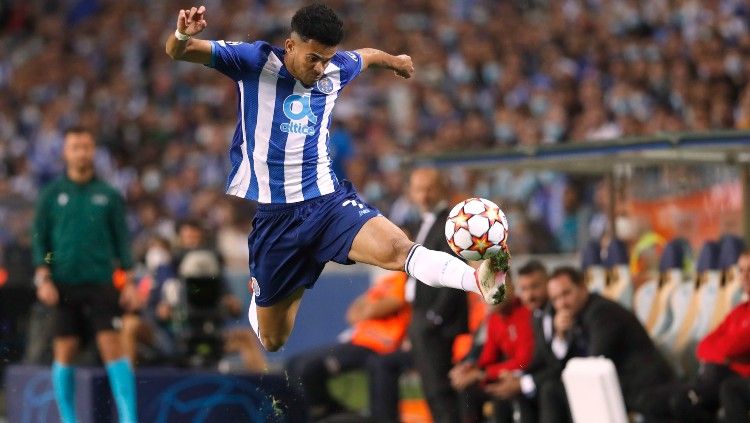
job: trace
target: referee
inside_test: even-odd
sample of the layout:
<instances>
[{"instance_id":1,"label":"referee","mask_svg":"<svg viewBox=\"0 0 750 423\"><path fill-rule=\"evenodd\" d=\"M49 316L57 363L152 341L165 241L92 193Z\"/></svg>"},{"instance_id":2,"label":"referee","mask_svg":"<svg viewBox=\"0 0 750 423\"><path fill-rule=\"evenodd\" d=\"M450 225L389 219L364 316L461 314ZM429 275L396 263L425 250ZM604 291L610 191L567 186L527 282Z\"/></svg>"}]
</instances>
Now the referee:
<instances>
[{"instance_id":1,"label":"referee","mask_svg":"<svg viewBox=\"0 0 750 423\"><path fill-rule=\"evenodd\" d=\"M134 372L122 350L119 331L122 308L135 308L137 299L136 292L130 277L119 295L113 284L113 272L116 265L128 271L133 263L129 250L123 198L113 188L97 178L94 173L95 141L90 131L80 127L74 127L65 131L63 157L66 167L65 175L47 186L38 199L33 230L33 252L36 269L35 283L39 300L43 303L54 307L55 319L53 350L52 382L61 420L65 423L76 422L74 372L71 364L79 346L79 338L88 323L93 327L99 352L105 365L121 422L137 422Z\"/></svg>"}]
</instances>

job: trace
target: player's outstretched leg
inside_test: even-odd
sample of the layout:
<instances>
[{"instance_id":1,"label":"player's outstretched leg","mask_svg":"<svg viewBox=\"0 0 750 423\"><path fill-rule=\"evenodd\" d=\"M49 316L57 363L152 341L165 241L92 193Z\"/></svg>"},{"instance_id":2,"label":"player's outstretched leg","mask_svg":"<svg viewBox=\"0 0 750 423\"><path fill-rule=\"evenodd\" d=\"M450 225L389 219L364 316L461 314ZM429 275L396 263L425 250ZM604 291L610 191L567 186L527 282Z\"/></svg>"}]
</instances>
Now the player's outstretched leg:
<instances>
[{"instance_id":1,"label":"player's outstretched leg","mask_svg":"<svg viewBox=\"0 0 750 423\"><path fill-rule=\"evenodd\" d=\"M431 250L410 241L403 231L383 216L378 216L368 221L360 230L354 240L348 257L354 261L371 264L391 270L403 270L421 282L434 287L449 287L477 293L481 295L487 303L496 304L503 300L505 291L504 284L510 256L507 251L500 252L497 256L483 262L477 270L454 256L444 252Z\"/></svg>"}]
</instances>

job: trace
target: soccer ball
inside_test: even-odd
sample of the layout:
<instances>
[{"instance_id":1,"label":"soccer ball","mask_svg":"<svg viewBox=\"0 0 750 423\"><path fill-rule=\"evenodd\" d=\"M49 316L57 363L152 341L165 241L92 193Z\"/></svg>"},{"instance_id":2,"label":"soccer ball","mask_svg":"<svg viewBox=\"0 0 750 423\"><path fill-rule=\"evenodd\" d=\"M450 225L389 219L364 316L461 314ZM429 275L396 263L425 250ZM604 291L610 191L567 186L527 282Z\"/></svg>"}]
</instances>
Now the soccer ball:
<instances>
[{"instance_id":1,"label":"soccer ball","mask_svg":"<svg viewBox=\"0 0 750 423\"><path fill-rule=\"evenodd\" d=\"M497 204L482 198L471 198L457 204L449 213L445 226L445 236L450 247L457 255L467 260L483 260L499 252L506 243L509 229L506 217Z\"/></svg>"}]
</instances>

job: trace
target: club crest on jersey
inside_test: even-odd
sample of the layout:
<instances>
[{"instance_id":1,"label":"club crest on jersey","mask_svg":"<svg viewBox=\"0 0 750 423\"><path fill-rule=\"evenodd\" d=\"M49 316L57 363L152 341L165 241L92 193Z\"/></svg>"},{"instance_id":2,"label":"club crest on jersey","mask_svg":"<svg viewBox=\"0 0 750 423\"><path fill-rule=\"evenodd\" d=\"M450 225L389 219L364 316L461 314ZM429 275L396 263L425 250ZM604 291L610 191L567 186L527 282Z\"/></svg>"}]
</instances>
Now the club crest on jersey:
<instances>
[{"instance_id":1,"label":"club crest on jersey","mask_svg":"<svg viewBox=\"0 0 750 423\"><path fill-rule=\"evenodd\" d=\"M306 118L308 122L315 124L318 120L317 116L313 113L310 104L310 95L291 94L283 101L283 112L290 122L280 124L281 131L288 133L297 133L307 135L314 135L315 128L299 122L295 122Z\"/></svg>"},{"instance_id":2,"label":"club crest on jersey","mask_svg":"<svg viewBox=\"0 0 750 423\"><path fill-rule=\"evenodd\" d=\"M316 85L318 90L321 92L325 94L329 94L334 91L333 90L333 83L330 78L326 77L323 78L317 81Z\"/></svg>"}]
</instances>

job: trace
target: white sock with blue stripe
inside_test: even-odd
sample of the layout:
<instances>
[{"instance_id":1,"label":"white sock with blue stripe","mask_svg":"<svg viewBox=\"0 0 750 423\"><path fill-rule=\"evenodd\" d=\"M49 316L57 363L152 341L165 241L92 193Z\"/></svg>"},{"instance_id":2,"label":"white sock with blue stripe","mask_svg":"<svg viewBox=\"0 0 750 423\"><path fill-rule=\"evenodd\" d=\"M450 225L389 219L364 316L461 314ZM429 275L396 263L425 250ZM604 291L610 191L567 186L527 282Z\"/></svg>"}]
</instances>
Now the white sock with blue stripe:
<instances>
[{"instance_id":1,"label":"white sock with blue stripe","mask_svg":"<svg viewBox=\"0 0 750 423\"><path fill-rule=\"evenodd\" d=\"M416 243L411 249L406 259L405 268L405 272L419 281L433 287L448 287L481 294L477 286L475 276L475 269L470 266L459 259L447 253L428 249Z\"/></svg>"}]
</instances>

